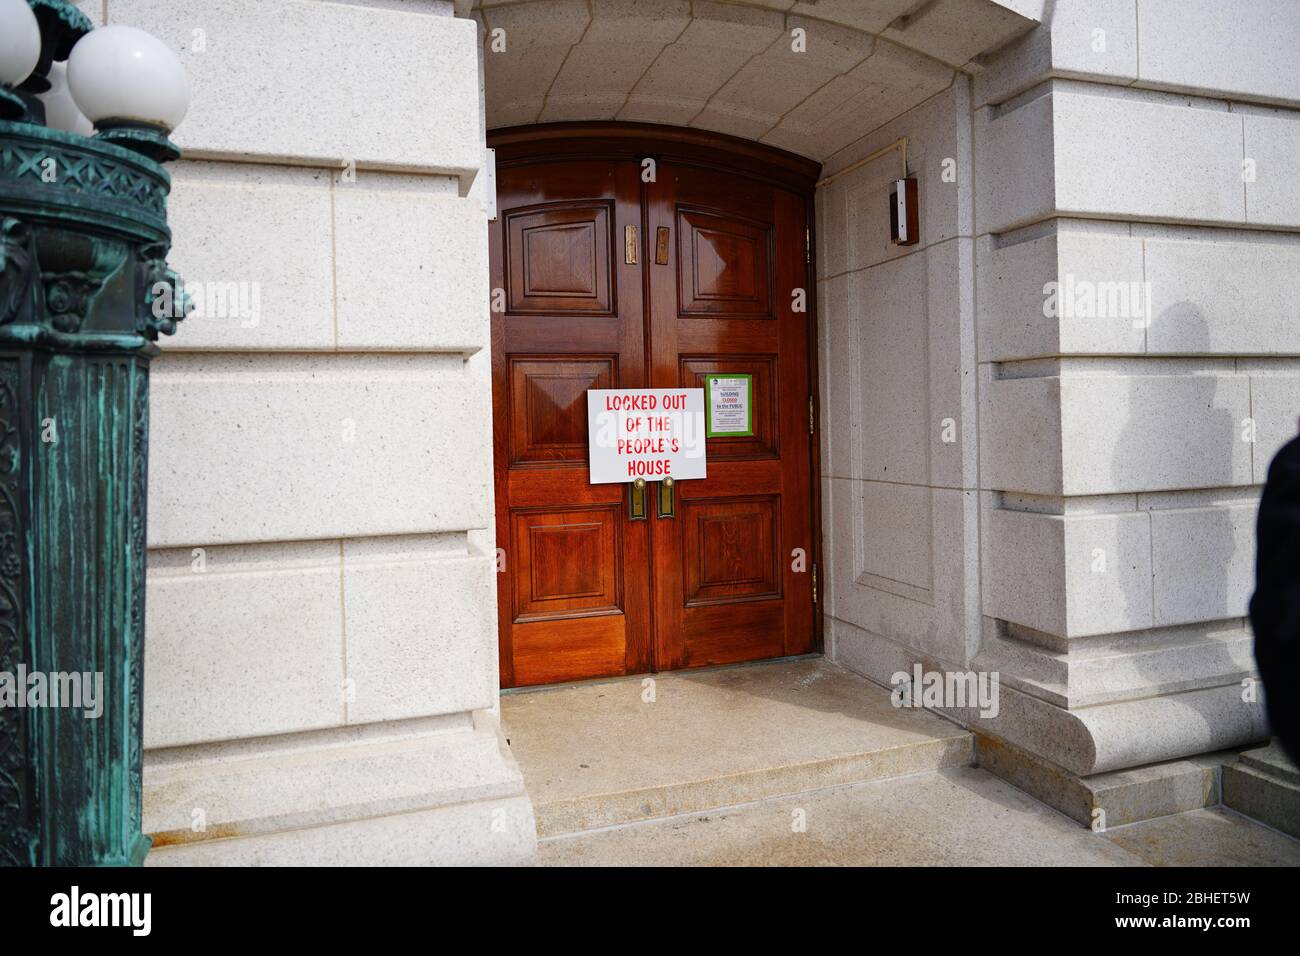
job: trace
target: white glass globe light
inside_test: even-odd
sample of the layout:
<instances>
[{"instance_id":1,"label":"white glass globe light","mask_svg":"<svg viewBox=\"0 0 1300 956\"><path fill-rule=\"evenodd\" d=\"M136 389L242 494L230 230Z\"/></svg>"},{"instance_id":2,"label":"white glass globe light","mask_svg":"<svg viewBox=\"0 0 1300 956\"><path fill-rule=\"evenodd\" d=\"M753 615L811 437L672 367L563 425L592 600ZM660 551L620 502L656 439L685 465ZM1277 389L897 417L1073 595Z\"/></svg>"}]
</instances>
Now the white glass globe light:
<instances>
[{"instance_id":1,"label":"white glass globe light","mask_svg":"<svg viewBox=\"0 0 1300 956\"><path fill-rule=\"evenodd\" d=\"M52 62L47 77L52 87L47 92L37 95L44 105L47 127L87 136L93 135L93 126L77 106L71 95L67 80L67 68L65 63Z\"/></svg>"},{"instance_id":2,"label":"white glass globe light","mask_svg":"<svg viewBox=\"0 0 1300 956\"><path fill-rule=\"evenodd\" d=\"M68 81L73 99L84 115L97 125L107 120L137 122L172 130L181 122L189 107L190 87L185 71L176 53L150 33L128 26L110 25L93 30L75 44L68 59Z\"/></svg>"},{"instance_id":3,"label":"white glass globe light","mask_svg":"<svg viewBox=\"0 0 1300 956\"><path fill-rule=\"evenodd\" d=\"M40 56L41 42L39 24L26 0L0 0L0 82L13 87L25 81L35 68Z\"/></svg>"}]
</instances>

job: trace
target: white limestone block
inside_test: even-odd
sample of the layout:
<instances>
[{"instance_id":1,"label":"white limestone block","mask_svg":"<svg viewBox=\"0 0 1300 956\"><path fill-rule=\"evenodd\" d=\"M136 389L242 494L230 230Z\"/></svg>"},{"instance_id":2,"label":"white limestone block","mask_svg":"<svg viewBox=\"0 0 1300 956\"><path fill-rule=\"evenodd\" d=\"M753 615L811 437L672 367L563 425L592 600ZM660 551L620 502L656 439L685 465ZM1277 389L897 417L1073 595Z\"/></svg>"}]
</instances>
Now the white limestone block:
<instances>
[{"instance_id":1,"label":"white limestone block","mask_svg":"<svg viewBox=\"0 0 1300 956\"><path fill-rule=\"evenodd\" d=\"M1253 480L1257 485L1266 482L1269 464L1280 448L1297 436L1300 417L1300 369L1288 362L1275 371L1251 371L1252 418L1255 426L1255 442L1251 445L1253 456Z\"/></svg>"},{"instance_id":2,"label":"white limestone block","mask_svg":"<svg viewBox=\"0 0 1300 956\"><path fill-rule=\"evenodd\" d=\"M1293 112L1280 112L1275 116L1243 114L1245 160L1250 162L1245 169L1246 219L1251 225L1283 227L1289 229L1300 227L1300 147L1300 118Z\"/></svg>"},{"instance_id":3,"label":"white limestone block","mask_svg":"<svg viewBox=\"0 0 1300 956\"><path fill-rule=\"evenodd\" d=\"M1294 67L1294 53L1300 46L1300 21L1290 0L1234 0L1230 5L1214 0L1141 0L1137 6L1140 53L1139 80L1146 84L1174 89L1206 89L1248 99L1300 102L1300 73Z\"/></svg>"},{"instance_id":4,"label":"white limestone block","mask_svg":"<svg viewBox=\"0 0 1300 956\"><path fill-rule=\"evenodd\" d=\"M1203 223L1245 223L1245 209L1242 179L1242 116L1207 104L1175 104L1160 94L1125 91L1054 80L1044 93L1007 111L978 110L976 128L977 179L987 185L978 192L977 224L980 232L1002 232L1055 215L1118 219L1149 219Z\"/></svg>"},{"instance_id":5,"label":"white limestone block","mask_svg":"<svg viewBox=\"0 0 1300 956\"><path fill-rule=\"evenodd\" d=\"M1151 511L1152 557L1154 581L1155 624L1159 626L1182 623L1245 617L1254 582L1256 505L1243 504L1229 506Z\"/></svg>"},{"instance_id":6,"label":"white limestone block","mask_svg":"<svg viewBox=\"0 0 1300 956\"><path fill-rule=\"evenodd\" d=\"M343 629L338 542L319 542L172 550L152 553L147 577L144 724L144 746L154 748L293 732L343 723Z\"/></svg>"},{"instance_id":7,"label":"white limestone block","mask_svg":"<svg viewBox=\"0 0 1300 956\"><path fill-rule=\"evenodd\" d=\"M305 356L165 355L154 364L152 404L149 535L153 547L454 531L486 526L490 519L490 442L490 402L480 379L465 375L465 364L457 355L351 355Z\"/></svg>"},{"instance_id":8,"label":"white limestone block","mask_svg":"<svg viewBox=\"0 0 1300 956\"><path fill-rule=\"evenodd\" d=\"M988 517L990 543L985 571L985 614L1051 634L1072 637L1152 627L1151 545L1149 520L1143 512L1061 515L993 509Z\"/></svg>"},{"instance_id":9,"label":"white limestone block","mask_svg":"<svg viewBox=\"0 0 1300 956\"><path fill-rule=\"evenodd\" d=\"M1147 515L1136 512L1064 515L1065 578L1062 584L1067 607L1065 637L1148 629L1153 624L1151 530Z\"/></svg>"},{"instance_id":10,"label":"white limestone block","mask_svg":"<svg viewBox=\"0 0 1300 956\"><path fill-rule=\"evenodd\" d=\"M1053 634L1063 634L1068 630L1067 615L1068 607L1065 589L1065 524L1062 516L1035 514L992 507L985 514L986 554L982 571L984 614Z\"/></svg>"},{"instance_id":11,"label":"white limestone block","mask_svg":"<svg viewBox=\"0 0 1300 956\"><path fill-rule=\"evenodd\" d=\"M1050 18L1026 37L998 51L987 59L986 69L975 77L976 103L980 106L1004 102L1050 76L1098 77L1113 80L1131 80L1137 77L1138 42L1135 0L1055 0L1050 10Z\"/></svg>"},{"instance_id":12,"label":"white limestone block","mask_svg":"<svg viewBox=\"0 0 1300 956\"><path fill-rule=\"evenodd\" d=\"M343 586L347 677L354 695L348 702L347 719L350 724L486 709L494 703L497 687L496 632L494 562L485 554L466 551L463 534L349 540L343 541Z\"/></svg>"},{"instance_id":13,"label":"white limestone block","mask_svg":"<svg viewBox=\"0 0 1300 956\"><path fill-rule=\"evenodd\" d=\"M1240 242L1216 233L1197 234L1195 238L1160 238L1150 235L1143 240L1146 280L1151 285L1152 325L1148 332L1148 350L1153 353L1180 354L1300 354L1300 246L1299 242L1240 234Z\"/></svg>"},{"instance_id":14,"label":"white limestone block","mask_svg":"<svg viewBox=\"0 0 1300 956\"><path fill-rule=\"evenodd\" d=\"M1000 243L990 237L981 237L978 245L980 334L981 361L1002 361L1067 354L1142 353L1150 309L1144 287L1142 243L1110 227L1100 228L1090 224L1060 222L1038 237L1015 242Z\"/></svg>"},{"instance_id":15,"label":"white limestone block","mask_svg":"<svg viewBox=\"0 0 1300 956\"><path fill-rule=\"evenodd\" d=\"M1002 232L1049 217L1055 209L1055 167L1058 150L1055 141L1053 96L1043 93L1006 111L985 107L976 111L974 123L974 153L976 169L976 233Z\"/></svg>"},{"instance_id":16,"label":"white limestone block","mask_svg":"<svg viewBox=\"0 0 1300 956\"><path fill-rule=\"evenodd\" d=\"M146 29L177 50L192 84L191 110L172 138L193 156L300 161L323 166L346 164L443 173L461 177L463 193L483 161L478 111L477 27L474 21L445 16L442 8L388 8L294 0L110 0L108 22Z\"/></svg>"},{"instance_id":17,"label":"white limestone block","mask_svg":"<svg viewBox=\"0 0 1300 956\"><path fill-rule=\"evenodd\" d=\"M1242 440L1242 426L1251 414L1248 376L1223 372L1217 374L1069 375L1061 379L1061 405L1063 494L1078 495L1246 485L1251 483L1251 444Z\"/></svg>"},{"instance_id":18,"label":"white limestone block","mask_svg":"<svg viewBox=\"0 0 1300 956\"><path fill-rule=\"evenodd\" d=\"M1063 486L1062 455L1063 430L1059 378L1051 376L1037 376L1029 378L988 380L981 385L980 442L982 487L994 490L1013 490L1049 495L1061 495Z\"/></svg>"},{"instance_id":19,"label":"white limestone block","mask_svg":"<svg viewBox=\"0 0 1300 956\"><path fill-rule=\"evenodd\" d=\"M1241 172L1241 117L1223 110L1171 103L1150 94L1119 94L1097 95L1064 90L1054 83L1053 116L1056 211L1062 214L1081 214L1111 218L1138 218L1217 223L1241 223L1245 221Z\"/></svg>"},{"instance_id":20,"label":"white limestone block","mask_svg":"<svg viewBox=\"0 0 1300 956\"><path fill-rule=\"evenodd\" d=\"M1050 495L1084 495L1244 485L1251 483L1251 447L1242 432L1251 414L1248 377L1235 374L1155 374L1131 375L1070 373L1058 379L1046 377L992 381L984 390L982 419L982 479L986 488Z\"/></svg>"},{"instance_id":21,"label":"white limestone block","mask_svg":"<svg viewBox=\"0 0 1300 956\"><path fill-rule=\"evenodd\" d=\"M947 546L950 542L934 542L932 532L931 489L924 486L868 481L860 482L861 496L862 574L928 591L933 589L933 550L936 545Z\"/></svg>"},{"instance_id":22,"label":"white limestone block","mask_svg":"<svg viewBox=\"0 0 1300 956\"><path fill-rule=\"evenodd\" d=\"M1137 76L1139 38L1135 12L1136 0L1056 0L1052 9L1050 23L1044 26L1050 30L1052 69L1059 75L1071 75L1117 79L1131 79Z\"/></svg>"},{"instance_id":23,"label":"white limestone block","mask_svg":"<svg viewBox=\"0 0 1300 956\"><path fill-rule=\"evenodd\" d=\"M457 199L454 181L442 178L361 172L354 183L339 182L335 188L335 259L338 312L338 344L340 349L412 349L471 352L488 347L488 303L487 226L481 206L475 198Z\"/></svg>"},{"instance_id":24,"label":"white limestone block","mask_svg":"<svg viewBox=\"0 0 1300 956\"><path fill-rule=\"evenodd\" d=\"M925 310L926 269L924 256L914 254L850 276L851 328L856 336L855 352L859 358L858 386L860 390L853 406L860 434L861 464L854 477L917 484L929 484L928 438L935 432L929 404L927 321Z\"/></svg>"},{"instance_id":25,"label":"white limestone block","mask_svg":"<svg viewBox=\"0 0 1300 956\"><path fill-rule=\"evenodd\" d=\"M168 207L174 240L168 263L179 273L200 306L166 343L168 350L328 350L335 346L331 194L331 172L319 169L184 161L172 165L173 188Z\"/></svg>"}]
</instances>

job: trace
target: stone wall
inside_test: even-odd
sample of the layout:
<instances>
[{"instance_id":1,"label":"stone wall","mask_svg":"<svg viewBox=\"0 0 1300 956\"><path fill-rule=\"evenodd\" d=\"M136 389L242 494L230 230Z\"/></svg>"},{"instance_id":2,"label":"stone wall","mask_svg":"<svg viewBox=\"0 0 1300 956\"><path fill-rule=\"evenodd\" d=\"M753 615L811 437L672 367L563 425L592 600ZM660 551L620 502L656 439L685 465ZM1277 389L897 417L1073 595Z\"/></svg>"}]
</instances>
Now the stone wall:
<instances>
[{"instance_id":1,"label":"stone wall","mask_svg":"<svg viewBox=\"0 0 1300 956\"><path fill-rule=\"evenodd\" d=\"M843 663L882 682L920 657L959 669L976 653L979 630L977 420L970 86L967 76L958 73L948 88L826 160L824 175L843 174L818 191L818 297L821 400L822 482L828 652ZM852 170L848 166L906 136L908 174L919 179L920 244L904 248L889 243L889 183L901 176L901 153L894 151Z\"/></svg>"},{"instance_id":2,"label":"stone wall","mask_svg":"<svg viewBox=\"0 0 1300 956\"><path fill-rule=\"evenodd\" d=\"M1226 6L1206 0L1056 0L1043 8L1044 26L977 64L968 112L949 110L949 141L969 127L974 157L969 224L974 273L944 297L922 281L943 244L964 245L928 223L949 200L931 154L916 163L923 199L922 248L889 262L881 253L862 259L864 287L836 277L823 250L823 377L831 382L826 464L835 656L881 680L918 658L937 668L970 666L1002 674L1002 713L982 727L1079 775L1121 769L1247 743L1267 736L1261 703L1249 693L1254 667L1245 607L1252 587L1255 502L1271 456L1294 432L1300 405L1300 320L1294 294L1300 262L1300 83L1286 53L1300 42L1300 24L1287 4L1256 0ZM978 413L962 404L965 436L951 449L935 442L945 388L953 395L978 391ZM895 123L889 134L935 138L920 108ZM936 309L962 312L959 334L935 336ZM1045 315L1052 285L1075 306ZM939 501L958 497L965 503L941 526ZM978 462L970 461L972 425L978 420ZM929 364L917 333L929 321ZM897 577L918 590L900 598ZM968 214L959 189L953 216ZM886 231L872 222L869 242ZM835 318L847 295L847 320Z\"/></svg>"},{"instance_id":3,"label":"stone wall","mask_svg":"<svg viewBox=\"0 0 1300 956\"><path fill-rule=\"evenodd\" d=\"M1249 693L1254 666L1245 612L1253 583L1255 502L1273 452L1296 431L1299 328L1295 297L1300 206L1295 189L1300 114L1275 104L1300 105L1300 87L1285 54L1300 38L1293 6L1265 0L1229 5L1161 0L1100 4L1057 0L1048 26L994 58L976 82L977 276L980 347L985 629L981 666L998 667L1040 718L1004 728L1007 735L1078 773L1117 769L1242 744L1267 736L1261 701ZM1041 289L1050 281L1075 288L1075 315L1044 322ZM1101 295L1127 287L1140 294L1140 307L1101 309ZM1066 709L1065 732L1045 730L1061 722L1041 705Z\"/></svg>"},{"instance_id":4,"label":"stone wall","mask_svg":"<svg viewBox=\"0 0 1300 956\"><path fill-rule=\"evenodd\" d=\"M158 840L149 862L506 862L530 859L535 839L530 803L498 735L495 604L493 579L486 219L480 198L484 127L476 25L439 0L331 2L319 0L113 0L85 5L100 19L143 27L180 49L194 89L190 115L174 136L187 157L172 166L173 263L206 309L188 319L154 366L147 613L145 827Z\"/></svg>"}]
</instances>

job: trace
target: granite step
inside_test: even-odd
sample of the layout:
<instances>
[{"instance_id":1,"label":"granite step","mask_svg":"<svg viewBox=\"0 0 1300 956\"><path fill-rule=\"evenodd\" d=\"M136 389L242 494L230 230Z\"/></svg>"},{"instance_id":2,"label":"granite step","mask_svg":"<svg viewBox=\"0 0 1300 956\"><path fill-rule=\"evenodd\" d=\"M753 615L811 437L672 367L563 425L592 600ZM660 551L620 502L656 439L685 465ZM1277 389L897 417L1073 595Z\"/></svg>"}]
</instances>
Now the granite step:
<instances>
[{"instance_id":1,"label":"granite step","mask_svg":"<svg viewBox=\"0 0 1300 956\"><path fill-rule=\"evenodd\" d=\"M1093 833L980 768L960 767L874 781L540 840L539 863L545 866L1123 866L1300 866L1300 843L1221 807L1195 810Z\"/></svg>"},{"instance_id":2,"label":"granite step","mask_svg":"<svg viewBox=\"0 0 1300 956\"><path fill-rule=\"evenodd\" d=\"M1300 770L1288 758L1277 743L1273 742L1269 746L1242 752L1236 763L1224 766L1222 781L1222 802L1228 807L1294 837L1300 838Z\"/></svg>"},{"instance_id":3,"label":"granite step","mask_svg":"<svg viewBox=\"0 0 1300 956\"><path fill-rule=\"evenodd\" d=\"M886 690L826 660L813 658L664 674L503 694L502 723L535 809L539 838L753 802L764 799L971 764L974 756L972 734L932 712L895 708Z\"/></svg>"}]
</instances>

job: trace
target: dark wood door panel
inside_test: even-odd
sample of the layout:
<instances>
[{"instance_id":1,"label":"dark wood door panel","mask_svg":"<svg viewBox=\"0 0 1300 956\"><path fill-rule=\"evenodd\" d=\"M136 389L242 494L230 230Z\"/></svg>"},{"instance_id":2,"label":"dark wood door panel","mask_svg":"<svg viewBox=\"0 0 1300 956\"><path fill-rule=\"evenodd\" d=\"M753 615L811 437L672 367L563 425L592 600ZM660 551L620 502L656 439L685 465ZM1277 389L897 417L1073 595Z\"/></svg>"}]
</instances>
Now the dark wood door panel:
<instances>
[{"instance_id":1,"label":"dark wood door panel","mask_svg":"<svg viewBox=\"0 0 1300 956\"><path fill-rule=\"evenodd\" d=\"M776 495L758 497L684 500L678 516L684 538L681 543L685 605L689 607L780 597L782 583L780 553L780 500Z\"/></svg>"},{"instance_id":2,"label":"dark wood door panel","mask_svg":"<svg viewBox=\"0 0 1300 956\"><path fill-rule=\"evenodd\" d=\"M743 220L714 211L679 207L677 211L678 257L678 307L681 315L772 316L771 272L774 253L771 224Z\"/></svg>"},{"instance_id":3,"label":"dark wood door panel","mask_svg":"<svg viewBox=\"0 0 1300 956\"><path fill-rule=\"evenodd\" d=\"M622 618L613 615L582 618L563 622L562 626L546 621L517 624L512 628L511 655L511 686L533 686L602 677L618 676L630 672L626 654L626 634Z\"/></svg>"},{"instance_id":4,"label":"dark wood door panel","mask_svg":"<svg viewBox=\"0 0 1300 956\"><path fill-rule=\"evenodd\" d=\"M652 666L646 522L628 522L623 486L588 483L586 391L591 388L636 388L645 385L643 279L638 265L625 263L617 236L641 221L640 183L635 165L585 160L502 170L498 178L498 217L489 234L494 300L504 301L505 311L492 314L495 483L497 544L506 551L504 571L498 577L501 682L505 686L556 682L648 670Z\"/></svg>"},{"instance_id":5,"label":"dark wood door panel","mask_svg":"<svg viewBox=\"0 0 1300 956\"><path fill-rule=\"evenodd\" d=\"M568 354L578 351L606 354L622 354L627 344L624 323L617 318L571 315L558 318L507 314L500 318L504 340L519 343L528 342L535 353ZM643 364L643 358L638 357L638 372ZM583 344L581 349L574 349L577 342ZM639 345L640 339L638 331L636 341Z\"/></svg>"},{"instance_id":6,"label":"dark wood door panel","mask_svg":"<svg viewBox=\"0 0 1300 956\"><path fill-rule=\"evenodd\" d=\"M595 506L620 504L626 501L626 489L621 485L610 484L590 485L585 483L585 469L561 469L557 466L547 469L517 469L511 472L505 485L512 508L552 508L558 500L574 506Z\"/></svg>"},{"instance_id":7,"label":"dark wood door panel","mask_svg":"<svg viewBox=\"0 0 1300 956\"><path fill-rule=\"evenodd\" d=\"M531 207L513 208L504 213L507 308L512 313L564 315L574 313L617 313L613 295L613 201L598 202L553 202Z\"/></svg>"},{"instance_id":8,"label":"dark wood door panel","mask_svg":"<svg viewBox=\"0 0 1300 956\"><path fill-rule=\"evenodd\" d=\"M498 585L502 686L533 685L800 654L818 645L809 573L794 570L793 553L803 548L808 569L816 559L813 441L807 430L808 398L813 389L811 313L793 313L791 290L812 285L803 251L815 166L764 147L689 131L643 128L638 136L566 126L551 136L507 131L498 144L498 218L489 227L493 293L492 342L497 544L507 552ZM708 477L675 484L675 516L656 517L657 483L650 483L648 520L630 520L626 484L589 484L585 393L594 388L703 387L709 375L750 375L753 435L708 438ZM641 158L657 158L656 180L643 184Z\"/></svg>"},{"instance_id":9,"label":"dark wood door panel","mask_svg":"<svg viewBox=\"0 0 1300 956\"><path fill-rule=\"evenodd\" d=\"M580 466L586 464L588 449L586 390L612 388L617 380L617 357L515 356L509 358L509 413L510 467L564 463Z\"/></svg>"},{"instance_id":10,"label":"dark wood door panel","mask_svg":"<svg viewBox=\"0 0 1300 956\"><path fill-rule=\"evenodd\" d=\"M811 509L813 447L807 418L811 393L809 313L793 311L801 288L806 298L811 281L804 253L808 211L804 196L771 185L740 181L722 172L661 164L658 181L647 189L650 230L677 229L668 263L649 265L652 324L652 380L657 387L700 386L712 374L749 373L755 435L708 439L708 477L676 483L677 517L657 520L651 531L656 654L661 666L689 667L805 652L816 646L811 574L817 547Z\"/></svg>"},{"instance_id":11,"label":"dark wood door panel","mask_svg":"<svg viewBox=\"0 0 1300 956\"><path fill-rule=\"evenodd\" d=\"M715 498L744 495L782 495L785 485L787 468L781 460L765 458L726 460L725 466L711 467L707 479L677 483L676 494L683 501L697 498Z\"/></svg>"},{"instance_id":12,"label":"dark wood door panel","mask_svg":"<svg viewBox=\"0 0 1300 956\"><path fill-rule=\"evenodd\" d=\"M684 353L700 353L715 354L780 353L782 338L778 325L770 320L737 318L723 315L680 323L677 333L678 349Z\"/></svg>"},{"instance_id":13,"label":"dark wood door panel","mask_svg":"<svg viewBox=\"0 0 1300 956\"><path fill-rule=\"evenodd\" d=\"M721 665L783 656L787 654L786 612L782 600L698 607L683 619L680 636L673 646L678 654L672 666L682 668Z\"/></svg>"},{"instance_id":14,"label":"dark wood door panel","mask_svg":"<svg viewBox=\"0 0 1300 956\"><path fill-rule=\"evenodd\" d=\"M511 513L512 551L518 564L514 577L513 613L515 622L589 616L595 613L622 613L622 525L617 505L599 509L552 511L515 511Z\"/></svg>"}]
</instances>

